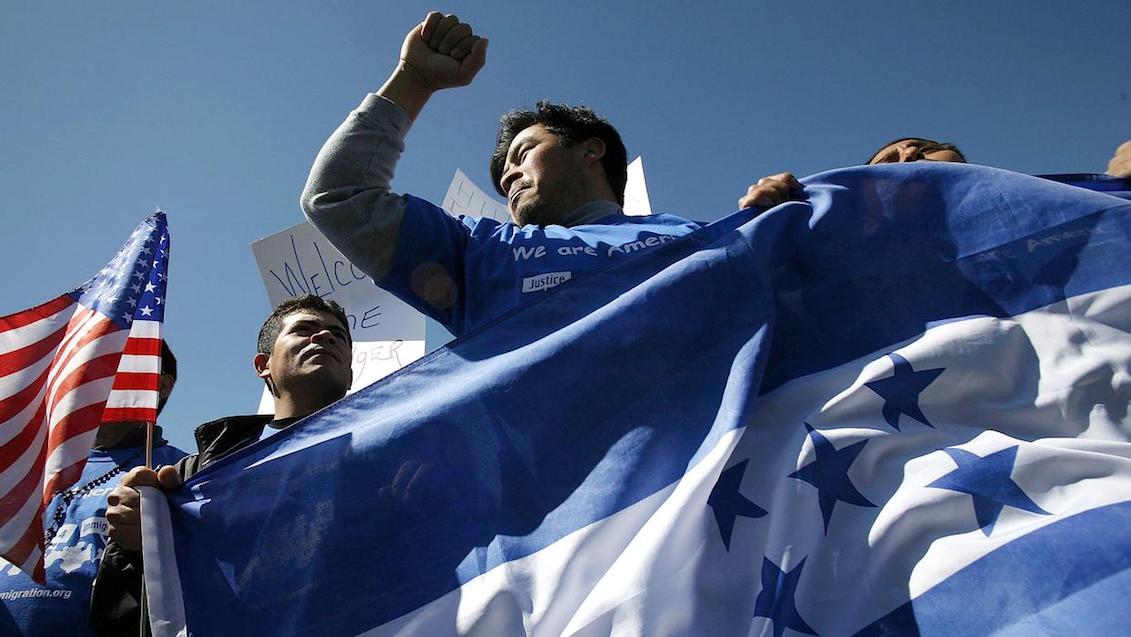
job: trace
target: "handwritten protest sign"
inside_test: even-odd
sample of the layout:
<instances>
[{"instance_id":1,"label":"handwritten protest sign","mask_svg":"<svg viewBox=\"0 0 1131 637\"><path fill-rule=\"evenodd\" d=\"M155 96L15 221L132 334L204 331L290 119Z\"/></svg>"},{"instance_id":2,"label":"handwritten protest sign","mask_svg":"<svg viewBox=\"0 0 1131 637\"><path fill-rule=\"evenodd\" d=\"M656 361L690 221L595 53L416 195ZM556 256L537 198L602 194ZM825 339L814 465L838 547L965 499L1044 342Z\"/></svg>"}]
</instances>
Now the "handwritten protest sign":
<instances>
[{"instance_id":1,"label":"handwritten protest sign","mask_svg":"<svg viewBox=\"0 0 1131 637\"><path fill-rule=\"evenodd\" d=\"M495 200L472 182L462 170L457 169L447 192L444 198L442 207L451 214L490 218L502 223L510 220L506 205Z\"/></svg>"},{"instance_id":2,"label":"handwritten protest sign","mask_svg":"<svg viewBox=\"0 0 1131 637\"><path fill-rule=\"evenodd\" d=\"M346 311L353 340L353 365L354 379L350 392L358 390L421 357L425 352L425 321L423 315L387 292L377 287L370 278L354 266L314 228L308 223L304 222L253 243L251 247L257 263L272 307L289 298L309 293L339 303ZM272 410L270 396L265 393L260 405L260 412Z\"/></svg>"}]
</instances>

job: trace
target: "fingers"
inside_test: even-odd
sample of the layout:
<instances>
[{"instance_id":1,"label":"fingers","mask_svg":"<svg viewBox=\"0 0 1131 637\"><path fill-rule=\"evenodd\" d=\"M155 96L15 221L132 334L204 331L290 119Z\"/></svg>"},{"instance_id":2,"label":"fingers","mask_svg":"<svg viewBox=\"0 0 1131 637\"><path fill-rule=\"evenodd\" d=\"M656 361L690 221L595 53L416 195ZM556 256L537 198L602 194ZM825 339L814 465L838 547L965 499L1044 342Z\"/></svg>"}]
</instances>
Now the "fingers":
<instances>
[{"instance_id":1,"label":"fingers","mask_svg":"<svg viewBox=\"0 0 1131 637\"><path fill-rule=\"evenodd\" d=\"M489 42L486 38L476 38L476 41L470 52L462 61L459 73L459 80L466 85L470 83L478 72L485 66L487 50Z\"/></svg>"},{"instance_id":2,"label":"fingers","mask_svg":"<svg viewBox=\"0 0 1131 637\"><path fill-rule=\"evenodd\" d=\"M145 486L150 486L155 487L159 486L157 472L152 469L145 467L136 467L127 473L120 483L120 486L128 487Z\"/></svg>"},{"instance_id":3,"label":"fingers","mask_svg":"<svg viewBox=\"0 0 1131 637\"><path fill-rule=\"evenodd\" d=\"M107 502L110 507L117 507L136 508L140 500L140 495L138 491L128 486L120 485L113 489L107 497Z\"/></svg>"},{"instance_id":4,"label":"fingers","mask_svg":"<svg viewBox=\"0 0 1131 637\"><path fill-rule=\"evenodd\" d=\"M1107 170L1107 174L1119 177L1131 177L1131 139L1120 145L1109 162Z\"/></svg>"},{"instance_id":5,"label":"fingers","mask_svg":"<svg viewBox=\"0 0 1131 637\"><path fill-rule=\"evenodd\" d=\"M438 24L444 16L441 13L433 11L433 12L428 13L425 19L420 26L420 35L422 40L429 42Z\"/></svg>"},{"instance_id":6,"label":"fingers","mask_svg":"<svg viewBox=\"0 0 1131 637\"><path fill-rule=\"evenodd\" d=\"M472 35L472 30L469 24L463 23L457 23L450 28L439 42L434 48L440 53L445 54L451 54L453 47L458 43Z\"/></svg>"},{"instance_id":7,"label":"fingers","mask_svg":"<svg viewBox=\"0 0 1131 637\"><path fill-rule=\"evenodd\" d=\"M434 50L438 50L443 39L453 27L459 24L458 18L453 14L449 14L441 17L435 24L435 26L431 31L427 41L430 47ZM432 15L430 13L428 19L431 19Z\"/></svg>"},{"instance_id":8,"label":"fingers","mask_svg":"<svg viewBox=\"0 0 1131 637\"><path fill-rule=\"evenodd\" d=\"M474 48L483 39L479 36L469 35L458 41L451 49L448 55L457 60L463 60Z\"/></svg>"},{"instance_id":9,"label":"fingers","mask_svg":"<svg viewBox=\"0 0 1131 637\"><path fill-rule=\"evenodd\" d=\"M459 21L458 17L453 14L444 15L434 12L428 15L422 28L422 37L433 51L449 56L458 61L462 60L470 53L481 38L473 34L472 28L469 24Z\"/></svg>"},{"instance_id":10,"label":"fingers","mask_svg":"<svg viewBox=\"0 0 1131 637\"><path fill-rule=\"evenodd\" d=\"M130 486L118 485L109 495L107 499L108 505L106 512L109 536L125 548L132 550L139 550L141 541L140 522L140 494Z\"/></svg>"},{"instance_id":11,"label":"fingers","mask_svg":"<svg viewBox=\"0 0 1131 637\"><path fill-rule=\"evenodd\" d=\"M471 25L460 21L456 15L432 12L427 15L423 22L408 33L402 45L398 69L393 86L383 86L379 92L393 100L410 112L414 108L406 108L406 103L420 102L436 90L469 85L484 64L486 57L486 40L475 34Z\"/></svg>"},{"instance_id":12,"label":"fingers","mask_svg":"<svg viewBox=\"0 0 1131 637\"><path fill-rule=\"evenodd\" d=\"M182 480L174 467L166 465L160 468L157 472L157 477L161 488L168 490L176 489L181 486Z\"/></svg>"},{"instance_id":13,"label":"fingers","mask_svg":"<svg viewBox=\"0 0 1131 637\"><path fill-rule=\"evenodd\" d=\"M381 487L378 492L380 497L401 503L408 503L412 498L417 485L431 469L431 465L417 460L409 460L401 464L391 484Z\"/></svg>"},{"instance_id":14,"label":"fingers","mask_svg":"<svg viewBox=\"0 0 1131 637\"><path fill-rule=\"evenodd\" d=\"M400 466L391 486L391 491L390 495L403 501L408 499L410 490L415 481L415 478L421 466L421 462L417 460L408 460Z\"/></svg>"},{"instance_id":15,"label":"fingers","mask_svg":"<svg viewBox=\"0 0 1131 637\"><path fill-rule=\"evenodd\" d=\"M414 471L411 479L404 489L404 499L411 499L415 491L416 485L422 481L424 477L431 469L431 464L420 464Z\"/></svg>"},{"instance_id":16,"label":"fingers","mask_svg":"<svg viewBox=\"0 0 1131 637\"><path fill-rule=\"evenodd\" d=\"M770 208L790 200L792 194L800 192L803 187L793 174L786 172L762 178L748 188L747 194L739 199L738 203L741 208L754 207Z\"/></svg>"},{"instance_id":17,"label":"fingers","mask_svg":"<svg viewBox=\"0 0 1131 637\"><path fill-rule=\"evenodd\" d=\"M180 486L181 480L173 466L162 466L157 471L144 467L138 467L128 472L119 485L113 489L107 497L106 517L109 536L124 548L131 550L141 550L141 523L140 518L141 496L136 487L146 486L157 487L168 490Z\"/></svg>"},{"instance_id":18,"label":"fingers","mask_svg":"<svg viewBox=\"0 0 1131 637\"><path fill-rule=\"evenodd\" d=\"M791 192L799 191L803 189L802 185L792 173L785 172L775 176L775 178L781 177L789 187Z\"/></svg>"}]
</instances>

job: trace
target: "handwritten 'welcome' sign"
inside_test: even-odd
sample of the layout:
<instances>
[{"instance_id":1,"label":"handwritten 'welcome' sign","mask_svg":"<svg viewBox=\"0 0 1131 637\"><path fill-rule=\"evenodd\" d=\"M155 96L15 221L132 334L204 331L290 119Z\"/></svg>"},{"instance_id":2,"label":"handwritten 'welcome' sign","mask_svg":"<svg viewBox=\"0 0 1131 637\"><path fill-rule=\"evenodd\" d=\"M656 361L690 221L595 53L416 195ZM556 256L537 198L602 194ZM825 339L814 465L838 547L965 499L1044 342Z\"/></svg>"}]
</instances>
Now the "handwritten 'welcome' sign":
<instances>
[{"instance_id":1,"label":"handwritten 'welcome' sign","mask_svg":"<svg viewBox=\"0 0 1131 637\"><path fill-rule=\"evenodd\" d=\"M425 349L425 321L423 315L373 283L371 279L352 264L309 223L304 222L255 242L251 246L272 307L287 299L305 294L313 294L340 304L346 311L353 340L353 361L354 381L350 391L355 391L423 356ZM267 399L268 412L271 403Z\"/></svg>"}]
</instances>

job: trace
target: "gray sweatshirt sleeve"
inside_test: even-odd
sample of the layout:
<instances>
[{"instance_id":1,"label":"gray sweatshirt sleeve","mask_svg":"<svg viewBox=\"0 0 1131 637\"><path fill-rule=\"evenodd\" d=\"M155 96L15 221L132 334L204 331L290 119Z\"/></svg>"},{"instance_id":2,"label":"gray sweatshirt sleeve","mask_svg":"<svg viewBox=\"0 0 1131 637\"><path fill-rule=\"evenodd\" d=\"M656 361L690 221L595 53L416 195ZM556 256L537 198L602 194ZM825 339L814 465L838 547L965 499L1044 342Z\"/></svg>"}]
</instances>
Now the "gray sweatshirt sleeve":
<instances>
[{"instance_id":1,"label":"gray sweatshirt sleeve","mask_svg":"<svg viewBox=\"0 0 1131 637\"><path fill-rule=\"evenodd\" d=\"M301 197L301 206L309 221L357 267L380 282L389 271L406 209L405 197L390 192L390 184L396 163L404 149L404 139L412 123L401 108L385 98L370 93L329 138L318 154Z\"/></svg>"}]
</instances>

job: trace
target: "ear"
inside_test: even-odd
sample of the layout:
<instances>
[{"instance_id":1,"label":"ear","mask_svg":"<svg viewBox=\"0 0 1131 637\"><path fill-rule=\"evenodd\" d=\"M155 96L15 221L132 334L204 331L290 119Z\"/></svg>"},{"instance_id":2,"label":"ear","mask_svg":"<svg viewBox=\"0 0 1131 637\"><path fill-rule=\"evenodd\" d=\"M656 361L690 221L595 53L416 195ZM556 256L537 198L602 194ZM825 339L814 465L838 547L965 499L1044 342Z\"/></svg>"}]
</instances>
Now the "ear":
<instances>
[{"instance_id":1,"label":"ear","mask_svg":"<svg viewBox=\"0 0 1131 637\"><path fill-rule=\"evenodd\" d=\"M586 140L583 144L584 155L588 162L599 162L605 154L606 148L604 141L597 137L593 137Z\"/></svg>"},{"instance_id":2,"label":"ear","mask_svg":"<svg viewBox=\"0 0 1131 637\"><path fill-rule=\"evenodd\" d=\"M173 389L176 378L170 374L161 374L159 377L159 382L158 393L160 399L167 400Z\"/></svg>"},{"instance_id":3,"label":"ear","mask_svg":"<svg viewBox=\"0 0 1131 637\"><path fill-rule=\"evenodd\" d=\"M256 371L256 375L261 378L268 378L270 374L269 365L269 356L262 353L257 353L253 359L253 365Z\"/></svg>"}]
</instances>

